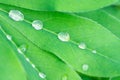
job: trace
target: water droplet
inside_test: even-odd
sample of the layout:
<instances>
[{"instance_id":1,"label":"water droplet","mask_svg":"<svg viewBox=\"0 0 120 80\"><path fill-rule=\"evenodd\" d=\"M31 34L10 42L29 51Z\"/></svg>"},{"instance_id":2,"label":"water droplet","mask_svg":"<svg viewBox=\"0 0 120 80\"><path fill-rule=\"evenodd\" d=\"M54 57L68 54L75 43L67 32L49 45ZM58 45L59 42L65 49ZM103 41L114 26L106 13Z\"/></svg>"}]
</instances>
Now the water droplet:
<instances>
[{"instance_id":1,"label":"water droplet","mask_svg":"<svg viewBox=\"0 0 120 80\"><path fill-rule=\"evenodd\" d=\"M70 36L69 33L65 32L61 32L59 33L58 34L58 38L62 41L66 42L70 40Z\"/></svg>"},{"instance_id":2,"label":"water droplet","mask_svg":"<svg viewBox=\"0 0 120 80\"><path fill-rule=\"evenodd\" d=\"M28 47L24 44L19 47L19 48L22 52L26 52L27 48Z\"/></svg>"},{"instance_id":3,"label":"water droplet","mask_svg":"<svg viewBox=\"0 0 120 80\"><path fill-rule=\"evenodd\" d=\"M65 74L62 78L62 80L68 80L68 78Z\"/></svg>"},{"instance_id":4,"label":"water droplet","mask_svg":"<svg viewBox=\"0 0 120 80\"><path fill-rule=\"evenodd\" d=\"M94 54L98 52L96 50L92 50L92 54L93 52Z\"/></svg>"},{"instance_id":5,"label":"water droplet","mask_svg":"<svg viewBox=\"0 0 120 80\"><path fill-rule=\"evenodd\" d=\"M39 75L42 79L46 78L46 75L44 73L40 72L39 71Z\"/></svg>"},{"instance_id":6,"label":"water droplet","mask_svg":"<svg viewBox=\"0 0 120 80\"><path fill-rule=\"evenodd\" d=\"M26 58L26 61L30 62L29 58Z\"/></svg>"},{"instance_id":7,"label":"water droplet","mask_svg":"<svg viewBox=\"0 0 120 80\"><path fill-rule=\"evenodd\" d=\"M8 35L6 35L7 39L11 41L12 40L12 36Z\"/></svg>"},{"instance_id":8,"label":"water droplet","mask_svg":"<svg viewBox=\"0 0 120 80\"><path fill-rule=\"evenodd\" d=\"M20 48L17 49L18 53L22 54L22 52Z\"/></svg>"},{"instance_id":9,"label":"water droplet","mask_svg":"<svg viewBox=\"0 0 120 80\"><path fill-rule=\"evenodd\" d=\"M83 64L82 69L84 70L82 71L87 71L89 67L88 64Z\"/></svg>"},{"instance_id":10,"label":"water droplet","mask_svg":"<svg viewBox=\"0 0 120 80\"><path fill-rule=\"evenodd\" d=\"M43 28L43 22L39 20L35 20L32 22L32 26L35 28L33 29L40 30Z\"/></svg>"},{"instance_id":11,"label":"water droplet","mask_svg":"<svg viewBox=\"0 0 120 80\"><path fill-rule=\"evenodd\" d=\"M82 42L83 43L81 43L77 46L81 49L86 49L86 44Z\"/></svg>"},{"instance_id":12,"label":"water droplet","mask_svg":"<svg viewBox=\"0 0 120 80\"><path fill-rule=\"evenodd\" d=\"M9 17L15 21L23 21L24 20L24 16L20 11L16 10L10 10L9 13Z\"/></svg>"},{"instance_id":13,"label":"water droplet","mask_svg":"<svg viewBox=\"0 0 120 80\"><path fill-rule=\"evenodd\" d=\"M34 69L35 67L35 65L33 64L31 64Z\"/></svg>"}]
</instances>

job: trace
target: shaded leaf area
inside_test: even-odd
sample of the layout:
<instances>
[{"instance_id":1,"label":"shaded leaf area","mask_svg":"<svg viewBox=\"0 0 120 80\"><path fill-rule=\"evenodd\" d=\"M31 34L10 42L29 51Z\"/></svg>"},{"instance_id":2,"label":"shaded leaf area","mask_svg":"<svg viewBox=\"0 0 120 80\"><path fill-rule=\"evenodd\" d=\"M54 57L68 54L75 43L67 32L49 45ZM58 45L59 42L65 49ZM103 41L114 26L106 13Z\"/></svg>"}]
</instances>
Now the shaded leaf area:
<instances>
[{"instance_id":1,"label":"shaded leaf area","mask_svg":"<svg viewBox=\"0 0 120 80\"><path fill-rule=\"evenodd\" d=\"M61 0L48 0L50 1L44 0L0 0L0 3L2 3L16 6L25 8L34 10L43 11L55 11L70 12L81 12L94 10L105 7L106 6L108 6L118 1L119 0L86 0L88 1L82 0L63 0L65 1Z\"/></svg>"},{"instance_id":2,"label":"shaded leaf area","mask_svg":"<svg viewBox=\"0 0 120 80\"><path fill-rule=\"evenodd\" d=\"M111 80L120 80L120 77L113 77L115 78L111 78Z\"/></svg>"},{"instance_id":3,"label":"shaded leaf area","mask_svg":"<svg viewBox=\"0 0 120 80\"><path fill-rule=\"evenodd\" d=\"M43 70L44 73L48 74L49 78L53 80L51 76L52 76L51 71L46 71L49 70L45 68L45 64L43 67L44 62L41 62L41 65L38 59L38 61L36 60L40 57L39 55L37 59L37 56L34 54L41 55L37 50L44 50L56 56L68 66L72 69L85 74L87 75L101 77L109 77L118 76L120 73L120 63L119 52L120 42L119 38L108 29L107 29L103 26L87 18L81 17L79 16L56 12L40 12L23 9L14 7L10 7L8 8L7 6L1 5L1 10L0 15L1 20L0 21L4 28L4 30L10 34L16 39L15 42L16 44L20 45L24 43L28 45L28 50L27 50L29 54L26 53L25 55L28 55L32 62L37 66L38 66L38 69ZM8 11L11 9L17 9L21 11L25 16L25 20L21 22L16 22L12 20L8 17L8 13L5 13L3 10ZM44 29L40 31L36 31L31 25L31 21L36 20L34 19L38 19L44 22ZM67 32L70 34L71 40L67 42L63 42L61 41L57 38L57 34L62 31L63 32ZM87 49L83 50L77 47L80 42L84 42L87 46ZM89 69L85 72L82 68L83 64L85 64L89 65ZM97 52L96 54L92 54L92 50L96 50ZM36 45L36 48L31 46L29 46L29 44ZM21 36L16 35L15 33L19 32ZM62 73L57 73L55 70L54 73L56 72L56 75ZM103 34L105 35L100 35ZM41 69L44 68L46 69Z\"/></svg>"},{"instance_id":4,"label":"shaded leaf area","mask_svg":"<svg viewBox=\"0 0 120 80\"><path fill-rule=\"evenodd\" d=\"M79 73L82 79L83 80L109 80L109 78L98 77L94 77L83 74L78 72L78 75Z\"/></svg>"},{"instance_id":5,"label":"shaded leaf area","mask_svg":"<svg viewBox=\"0 0 120 80\"><path fill-rule=\"evenodd\" d=\"M10 43L6 40L4 36L1 35L1 30L0 32L0 80L14 80L12 79L17 80L26 80L26 75L22 66L19 60L17 59L15 54L14 53L15 48L13 48L9 45Z\"/></svg>"}]
</instances>

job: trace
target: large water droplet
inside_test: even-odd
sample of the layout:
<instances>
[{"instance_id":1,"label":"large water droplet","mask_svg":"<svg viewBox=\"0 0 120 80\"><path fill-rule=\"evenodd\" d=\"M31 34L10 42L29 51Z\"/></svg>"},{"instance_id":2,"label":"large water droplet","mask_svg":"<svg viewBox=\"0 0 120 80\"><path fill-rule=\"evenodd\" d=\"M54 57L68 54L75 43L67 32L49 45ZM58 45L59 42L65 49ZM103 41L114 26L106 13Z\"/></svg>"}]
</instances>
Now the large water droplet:
<instances>
[{"instance_id":1,"label":"large water droplet","mask_svg":"<svg viewBox=\"0 0 120 80\"><path fill-rule=\"evenodd\" d=\"M87 71L89 69L89 65L87 64L83 64L82 67L83 71Z\"/></svg>"},{"instance_id":2,"label":"large water droplet","mask_svg":"<svg viewBox=\"0 0 120 80\"><path fill-rule=\"evenodd\" d=\"M70 40L70 36L69 33L65 32L61 32L59 33L58 34L58 38L62 41L66 42Z\"/></svg>"},{"instance_id":3,"label":"large water droplet","mask_svg":"<svg viewBox=\"0 0 120 80\"><path fill-rule=\"evenodd\" d=\"M44 73L40 72L39 73L40 78L42 78L42 79L46 78L46 75Z\"/></svg>"},{"instance_id":4,"label":"large water droplet","mask_svg":"<svg viewBox=\"0 0 120 80\"><path fill-rule=\"evenodd\" d=\"M8 35L6 35L7 39L11 41L12 40L12 36Z\"/></svg>"},{"instance_id":5,"label":"large water droplet","mask_svg":"<svg viewBox=\"0 0 120 80\"><path fill-rule=\"evenodd\" d=\"M86 49L86 44L82 42L83 43L81 43L77 46L81 49Z\"/></svg>"},{"instance_id":6,"label":"large water droplet","mask_svg":"<svg viewBox=\"0 0 120 80\"><path fill-rule=\"evenodd\" d=\"M68 80L68 78L65 74L62 78L62 80Z\"/></svg>"},{"instance_id":7,"label":"large water droplet","mask_svg":"<svg viewBox=\"0 0 120 80\"><path fill-rule=\"evenodd\" d=\"M9 17L15 21L23 21L24 20L24 16L20 11L16 10L10 10L9 15Z\"/></svg>"},{"instance_id":8,"label":"large water droplet","mask_svg":"<svg viewBox=\"0 0 120 80\"><path fill-rule=\"evenodd\" d=\"M39 20L35 20L32 22L32 26L35 28L33 29L40 30L43 28L43 22Z\"/></svg>"}]
</instances>

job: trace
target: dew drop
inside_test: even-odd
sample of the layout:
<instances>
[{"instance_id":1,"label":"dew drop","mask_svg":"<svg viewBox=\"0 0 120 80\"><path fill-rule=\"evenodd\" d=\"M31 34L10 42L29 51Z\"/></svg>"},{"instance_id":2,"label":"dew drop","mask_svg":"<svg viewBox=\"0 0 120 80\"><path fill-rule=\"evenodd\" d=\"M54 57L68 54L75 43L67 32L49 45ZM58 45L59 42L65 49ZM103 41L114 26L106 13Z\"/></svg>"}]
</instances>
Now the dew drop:
<instances>
[{"instance_id":1,"label":"dew drop","mask_svg":"<svg viewBox=\"0 0 120 80\"><path fill-rule=\"evenodd\" d=\"M68 78L65 74L62 78L62 80L68 80Z\"/></svg>"},{"instance_id":2,"label":"dew drop","mask_svg":"<svg viewBox=\"0 0 120 80\"><path fill-rule=\"evenodd\" d=\"M26 58L26 61L30 62L29 58Z\"/></svg>"},{"instance_id":3,"label":"dew drop","mask_svg":"<svg viewBox=\"0 0 120 80\"><path fill-rule=\"evenodd\" d=\"M89 67L88 64L83 64L82 67L83 71L87 71Z\"/></svg>"},{"instance_id":4,"label":"dew drop","mask_svg":"<svg viewBox=\"0 0 120 80\"><path fill-rule=\"evenodd\" d=\"M8 35L6 35L7 39L11 41L12 40L12 36Z\"/></svg>"},{"instance_id":5,"label":"dew drop","mask_svg":"<svg viewBox=\"0 0 120 80\"><path fill-rule=\"evenodd\" d=\"M15 21L23 21L24 19L24 15L18 10L10 10L9 13L9 17Z\"/></svg>"},{"instance_id":6,"label":"dew drop","mask_svg":"<svg viewBox=\"0 0 120 80\"><path fill-rule=\"evenodd\" d=\"M39 73L40 78L42 78L42 79L46 78L46 75L44 73L40 72Z\"/></svg>"},{"instance_id":7,"label":"dew drop","mask_svg":"<svg viewBox=\"0 0 120 80\"><path fill-rule=\"evenodd\" d=\"M77 46L81 49L86 49L86 44L82 42L83 43L81 43Z\"/></svg>"},{"instance_id":8,"label":"dew drop","mask_svg":"<svg viewBox=\"0 0 120 80\"><path fill-rule=\"evenodd\" d=\"M35 65L33 64L31 64L34 69L35 67Z\"/></svg>"},{"instance_id":9,"label":"dew drop","mask_svg":"<svg viewBox=\"0 0 120 80\"><path fill-rule=\"evenodd\" d=\"M98 52L96 50L92 50L92 53L96 54Z\"/></svg>"},{"instance_id":10,"label":"dew drop","mask_svg":"<svg viewBox=\"0 0 120 80\"><path fill-rule=\"evenodd\" d=\"M27 48L28 47L24 44L19 47L19 48L22 52L26 52Z\"/></svg>"},{"instance_id":11,"label":"dew drop","mask_svg":"<svg viewBox=\"0 0 120 80\"><path fill-rule=\"evenodd\" d=\"M61 32L59 33L58 34L58 38L62 41L66 42L70 40L70 36L69 33L65 32Z\"/></svg>"},{"instance_id":12,"label":"dew drop","mask_svg":"<svg viewBox=\"0 0 120 80\"><path fill-rule=\"evenodd\" d=\"M39 20L35 20L32 22L32 26L35 28L33 29L40 30L43 28L43 22Z\"/></svg>"},{"instance_id":13,"label":"dew drop","mask_svg":"<svg viewBox=\"0 0 120 80\"><path fill-rule=\"evenodd\" d=\"M18 53L22 54L22 52L20 48L17 49Z\"/></svg>"}]
</instances>

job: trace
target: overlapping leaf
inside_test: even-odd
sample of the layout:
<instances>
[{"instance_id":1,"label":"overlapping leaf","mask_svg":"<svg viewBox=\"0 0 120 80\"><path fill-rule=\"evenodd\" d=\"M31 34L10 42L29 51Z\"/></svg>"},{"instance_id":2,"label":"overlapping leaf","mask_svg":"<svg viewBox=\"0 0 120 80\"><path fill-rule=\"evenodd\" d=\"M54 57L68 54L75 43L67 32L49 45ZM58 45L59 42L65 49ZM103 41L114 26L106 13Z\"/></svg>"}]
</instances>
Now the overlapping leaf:
<instances>
[{"instance_id":1,"label":"overlapping leaf","mask_svg":"<svg viewBox=\"0 0 120 80\"><path fill-rule=\"evenodd\" d=\"M70 12L82 12L87 11L94 10L105 7L106 6L110 5L118 1L119 0L86 0L88 1L84 0L63 0L65 1L61 0L0 0L0 3L3 3L16 6L25 8L34 10L43 11L55 11Z\"/></svg>"}]
</instances>

